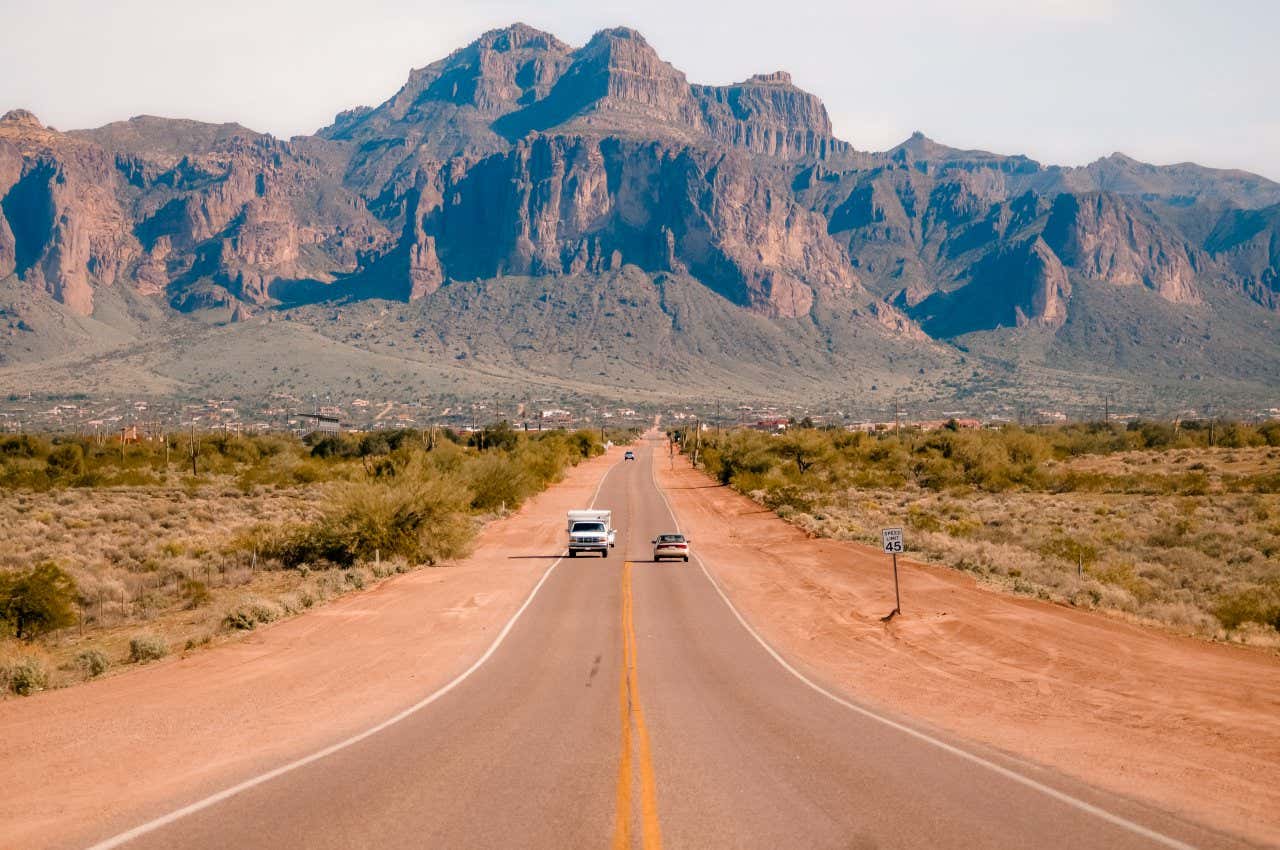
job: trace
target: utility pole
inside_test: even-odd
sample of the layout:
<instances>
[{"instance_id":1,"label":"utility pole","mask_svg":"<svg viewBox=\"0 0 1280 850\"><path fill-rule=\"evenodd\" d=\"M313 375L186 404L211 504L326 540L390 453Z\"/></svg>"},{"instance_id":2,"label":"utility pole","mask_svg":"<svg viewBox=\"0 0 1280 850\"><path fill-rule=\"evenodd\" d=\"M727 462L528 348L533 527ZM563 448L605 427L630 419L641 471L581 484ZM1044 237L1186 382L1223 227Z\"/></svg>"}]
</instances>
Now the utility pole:
<instances>
[{"instance_id":1,"label":"utility pole","mask_svg":"<svg viewBox=\"0 0 1280 850\"><path fill-rule=\"evenodd\" d=\"M191 423L190 442L192 473L193 477L198 476L197 461L196 436L194 418Z\"/></svg>"},{"instance_id":2,"label":"utility pole","mask_svg":"<svg viewBox=\"0 0 1280 850\"><path fill-rule=\"evenodd\" d=\"M1110 406L1110 395L1108 392L1105 396L1104 409L1104 423L1109 424L1110 418L1110 414L1109 410Z\"/></svg>"}]
</instances>

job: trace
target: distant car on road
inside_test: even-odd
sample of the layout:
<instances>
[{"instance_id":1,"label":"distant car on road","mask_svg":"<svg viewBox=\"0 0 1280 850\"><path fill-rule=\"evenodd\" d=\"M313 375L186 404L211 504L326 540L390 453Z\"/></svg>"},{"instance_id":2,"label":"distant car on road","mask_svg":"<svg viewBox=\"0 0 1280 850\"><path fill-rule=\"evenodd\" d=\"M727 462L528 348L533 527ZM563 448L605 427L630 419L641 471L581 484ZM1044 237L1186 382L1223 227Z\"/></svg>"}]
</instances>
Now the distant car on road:
<instances>
[{"instance_id":1,"label":"distant car on road","mask_svg":"<svg viewBox=\"0 0 1280 850\"><path fill-rule=\"evenodd\" d=\"M690 541L682 534L676 533L660 534L653 542L653 560L657 562L665 558L681 558L684 562L689 562L689 547Z\"/></svg>"},{"instance_id":2,"label":"distant car on road","mask_svg":"<svg viewBox=\"0 0 1280 850\"><path fill-rule=\"evenodd\" d=\"M630 450L626 450L624 454L624 460L637 460L634 452Z\"/></svg>"}]
</instances>

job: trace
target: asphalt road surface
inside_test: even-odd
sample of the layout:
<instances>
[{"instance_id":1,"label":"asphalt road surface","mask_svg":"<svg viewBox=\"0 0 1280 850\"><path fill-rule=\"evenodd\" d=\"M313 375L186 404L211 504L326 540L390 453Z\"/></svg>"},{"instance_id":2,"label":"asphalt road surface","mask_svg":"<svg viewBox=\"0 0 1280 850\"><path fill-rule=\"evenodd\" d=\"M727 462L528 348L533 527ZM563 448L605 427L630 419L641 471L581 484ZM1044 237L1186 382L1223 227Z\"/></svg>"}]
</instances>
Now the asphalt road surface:
<instances>
[{"instance_id":1,"label":"asphalt road surface","mask_svg":"<svg viewBox=\"0 0 1280 850\"><path fill-rule=\"evenodd\" d=\"M612 510L619 537L610 557L560 558L561 552L511 552L512 558L544 558L551 569L500 645L470 675L429 704L349 746L183 812L190 800L173 800L175 815L98 845L163 848L602 848L1124 848L1241 846L1235 841L1047 771L864 708L852 697L827 691L771 654L738 617L697 561L651 563L650 539L678 527L652 477L651 463L667 463L665 444L653 439L639 444L637 462L619 461L602 483L595 506ZM404 652L431 652L431 646L405 646Z\"/></svg>"}]
</instances>

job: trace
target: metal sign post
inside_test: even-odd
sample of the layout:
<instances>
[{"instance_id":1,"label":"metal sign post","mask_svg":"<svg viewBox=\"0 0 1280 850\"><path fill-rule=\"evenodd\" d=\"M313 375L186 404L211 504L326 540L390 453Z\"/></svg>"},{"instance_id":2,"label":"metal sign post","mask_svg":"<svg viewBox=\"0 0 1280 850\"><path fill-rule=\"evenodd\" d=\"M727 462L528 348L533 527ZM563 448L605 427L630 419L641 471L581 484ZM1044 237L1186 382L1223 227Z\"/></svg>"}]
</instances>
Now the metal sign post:
<instances>
[{"instance_id":1,"label":"metal sign post","mask_svg":"<svg viewBox=\"0 0 1280 850\"><path fill-rule=\"evenodd\" d=\"M897 554L903 552L903 531L901 527L882 529L882 552L892 555L895 593L895 609L881 619L885 622L889 622L895 615L901 614L901 609L897 560Z\"/></svg>"}]
</instances>

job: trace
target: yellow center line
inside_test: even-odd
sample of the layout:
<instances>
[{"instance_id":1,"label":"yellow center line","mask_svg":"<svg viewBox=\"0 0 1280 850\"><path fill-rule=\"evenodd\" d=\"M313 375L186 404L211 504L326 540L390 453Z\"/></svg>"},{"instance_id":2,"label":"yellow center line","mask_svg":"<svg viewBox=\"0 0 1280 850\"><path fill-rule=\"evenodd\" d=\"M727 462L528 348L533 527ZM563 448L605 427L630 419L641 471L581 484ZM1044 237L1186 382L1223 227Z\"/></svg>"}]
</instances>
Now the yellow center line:
<instances>
[{"instance_id":1,"label":"yellow center line","mask_svg":"<svg viewBox=\"0 0 1280 850\"><path fill-rule=\"evenodd\" d=\"M613 850L630 850L631 844L630 834L631 780L632 775L629 676L630 645L626 630L626 591L624 582L622 624L623 646L623 661L620 677L621 750L619 759L616 801L615 827L613 841Z\"/></svg>"},{"instance_id":2,"label":"yellow center line","mask_svg":"<svg viewBox=\"0 0 1280 850\"><path fill-rule=\"evenodd\" d=\"M616 850L631 847L630 827L632 784L631 726L634 721L638 741L641 783L641 847L645 850L662 850L661 833L657 802L656 779L652 761L649 736L639 695L633 597L631 583L631 561L624 563L622 579L622 612L623 662L620 680L620 709L622 729L622 751L620 756L613 845Z\"/></svg>"}]
</instances>

